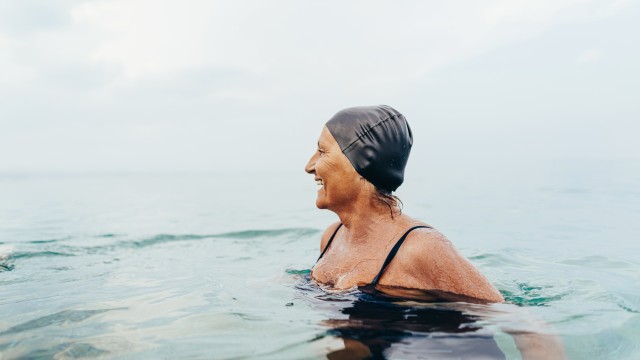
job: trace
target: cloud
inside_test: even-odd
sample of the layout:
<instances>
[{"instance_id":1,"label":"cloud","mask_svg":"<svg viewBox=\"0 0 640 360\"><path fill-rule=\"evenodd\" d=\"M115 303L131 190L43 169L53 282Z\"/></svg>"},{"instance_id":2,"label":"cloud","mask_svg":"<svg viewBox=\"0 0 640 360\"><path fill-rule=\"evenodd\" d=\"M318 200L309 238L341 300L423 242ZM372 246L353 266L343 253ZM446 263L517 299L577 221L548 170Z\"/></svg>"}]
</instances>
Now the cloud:
<instances>
[{"instance_id":1,"label":"cloud","mask_svg":"<svg viewBox=\"0 0 640 360\"><path fill-rule=\"evenodd\" d=\"M0 159L0 169L86 168L127 169L163 167L196 168L205 162L209 168L252 162L252 148L237 145L252 143L264 159L275 153L283 159L299 156L289 150L302 146L317 135L322 121L342 107L394 101L409 109L426 108L424 94L406 95L410 92L431 85L438 76L488 54L565 27L622 15L634 2L585 1L458 1L437 3L417 1L308 1L276 0L270 2L134 0L100 0L45 2L30 1L2 3L3 18L14 17L0 26L0 122L5 130L0 136L0 151L17 153L16 157ZM570 61L603 61L616 56L600 43L584 44L585 53L573 52ZM284 128L294 128L299 134L287 144L268 137ZM507 121L496 117L495 124ZM461 87L468 80L458 79ZM45 157L57 153L54 160ZM459 92L449 89L452 97ZM227 150L235 147L232 157Z\"/></svg>"},{"instance_id":2,"label":"cloud","mask_svg":"<svg viewBox=\"0 0 640 360\"><path fill-rule=\"evenodd\" d=\"M69 7L76 1L62 0L54 2L46 0L22 0L18 1L6 1L0 2L0 32L14 36L18 36L34 32L47 30L67 25L71 19L69 15Z\"/></svg>"},{"instance_id":3,"label":"cloud","mask_svg":"<svg viewBox=\"0 0 640 360\"><path fill-rule=\"evenodd\" d=\"M16 47L12 38L4 34L0 34L0 87L11 87L13 86L20 87L26 82L33 80L36 76L36 70L30 67L25 66L16 60L13 51Z\"/></svg>"},{"instance_id":4,"label":"cloud","mask_svg":"<svg viewBox=\"0 0 640 360\"><path fill-rule=\"evenodd\" d=\"M595 62L601 59L604 55L604 54L601 49L596 48L592 48L592 49L587 50L579 54L576 59L576 63L580 64L587 63Z\"/></svg>"},{"instance_id":5,"label":"cloud","mask_svg":"<svg viewBox=\"0 0 640 360\"><path fill-rule=\"evenodd\" d=\"M118 63L127 79L143 79L183 70L205 67L235 68L260 73L274 72L306 75L316 81L335 74L361 90L376 84L398 83L423 76L434 69L524 37L532 36L560 23L582 20L599 15L607 6L600 2L568 0L562 1L538 1L450 2L444 3L359 1L349 2L330 1L320 2L283 1L243 3L232 1L190 1L117 0L87 2L73 10L73 22L101 35L90 54L93 61Z\"/></svg>"},{"instance_id":6,"label":"cloud","mask_svg":"<svg viewBox=\"0 0 640 360\"><path fill-rule=\"evenodd\" d=\"M0 45L11 57L2 64L19 68L25 79L42 72L41 68L78 68L82 78L82 69L109 68L112 74L93 87L114 90L132 83L208 69L251 73L268 79L272 86L262 90L265 97L292 95L290 90L312 87L332 91L337 98L355 94L373 95L384 89L396 88L412 81L419 81L431 72L506 44L533 36L560 24L588 20L625 4L602 1L497 1L487 2L459 1L433 4L419 1L394 2L372 1L327 1L319 2L293 1L251 2L196 0L189 1L127 0L67 1L56 7L51 4L33 9L39 2L31 0L13 11L17 18L33 17L32 24L19 41L0 40ZM235 87L218 93L256 100L256 90Z\"/></svg>"}]
</instances>

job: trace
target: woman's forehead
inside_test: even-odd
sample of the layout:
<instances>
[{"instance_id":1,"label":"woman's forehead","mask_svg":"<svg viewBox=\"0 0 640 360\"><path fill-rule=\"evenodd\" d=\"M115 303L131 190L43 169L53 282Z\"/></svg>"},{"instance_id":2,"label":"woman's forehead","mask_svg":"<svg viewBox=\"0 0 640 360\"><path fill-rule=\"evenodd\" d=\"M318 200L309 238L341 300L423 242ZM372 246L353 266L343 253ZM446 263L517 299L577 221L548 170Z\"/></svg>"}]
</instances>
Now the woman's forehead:
<instances>
[{"instance_id":1,"label":"woman's forehead","mask_svg":"<svg viewBox=\"0 0 640 360\"><path fill-rule=\"evenodd\" d=\"M326 126L324 126L318 141L318 145L320 146L327 147L335 145L337 145L337 142Z\"/></svg>"}]
</instances>

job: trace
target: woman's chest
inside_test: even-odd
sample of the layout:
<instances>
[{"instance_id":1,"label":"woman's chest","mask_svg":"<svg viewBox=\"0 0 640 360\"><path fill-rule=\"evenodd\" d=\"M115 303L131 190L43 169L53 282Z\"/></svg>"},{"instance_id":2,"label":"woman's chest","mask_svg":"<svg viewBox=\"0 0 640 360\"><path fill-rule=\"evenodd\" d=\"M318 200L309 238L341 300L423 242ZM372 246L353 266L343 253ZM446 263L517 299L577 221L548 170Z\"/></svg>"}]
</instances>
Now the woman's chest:
<instances>
[{"instance_id":1,"label":"woman's chest","mask_svg":"<svg viewBox=\"0 0 640 360\"><path fill-rule=\"evenodd\" d=\"M329 254L318 261L312 270L312 278L319 283L326 284L338 289L347 289L358 286L370 284L377 275L384 260L374 254L359 254L356 252L348 255L336 254Z\"/></svg>"}]
</instances>

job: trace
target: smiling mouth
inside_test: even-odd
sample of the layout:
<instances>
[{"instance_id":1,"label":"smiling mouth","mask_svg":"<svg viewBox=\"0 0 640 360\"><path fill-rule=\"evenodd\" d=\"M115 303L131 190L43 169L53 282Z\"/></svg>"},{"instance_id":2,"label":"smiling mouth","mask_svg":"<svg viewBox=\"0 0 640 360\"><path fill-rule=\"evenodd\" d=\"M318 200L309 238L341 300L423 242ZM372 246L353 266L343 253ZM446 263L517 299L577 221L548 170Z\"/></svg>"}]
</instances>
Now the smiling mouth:
<instances>
[{"instance_id":1,"label":"smiling mouth","mask_svg":"<svg viewBox=\"0 0 640 360\"><path fill-rule=\"evenodd\" d=\"M321 189L323 186L323 181L320 179L316 179L316 183Z\"/></svg>"}]
</instances>

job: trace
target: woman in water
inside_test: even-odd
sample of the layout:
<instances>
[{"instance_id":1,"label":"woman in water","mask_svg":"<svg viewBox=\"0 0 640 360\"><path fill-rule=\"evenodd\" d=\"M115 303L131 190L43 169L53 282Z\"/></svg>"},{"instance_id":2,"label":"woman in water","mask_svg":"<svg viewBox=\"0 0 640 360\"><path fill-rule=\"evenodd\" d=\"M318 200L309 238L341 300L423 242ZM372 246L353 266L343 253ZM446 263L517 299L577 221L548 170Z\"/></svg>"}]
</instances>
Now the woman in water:
<instances>
[{"instance_id":1,"label":"woman in water","mask_svg":"<svg viewBox=\"0 0 640 360\"><path fill-rule=\"evenodd\" d=\"M313 281L333 289L351 289L357 287L365 293L384 294L397 298L433 301L459 301L483 303L505 302L503 296L474 266L457 251L445 236L430 226L401 212L399 200L392 194L403 182L405 168L412 144L412 132L404 116L389 106L352 107L341 111L326 123L319 138L317 150L306 165L305 172L312 174L320 187L316 201L317 208L334 211L341 220L327 227L320 239L320 256L311 273ZM473 324L478 317L454 311L438 312L431 308L397 309L381 303L357 300L353 305L342 310L350 318L331 332L344 339L346 349L338 351L348 358L383 358L393 343L411 344L406 338L418 333L435 331L441 336L424 336L415 338L428 345L417 353L425 356L430 349L439 351L437 358L504 358L491 336L477 332ZM502 329L512 335L524 359L564 359L565 355L560 341L552 335L528 330ZM461 337L460 331L472 332L470 338ZM381 327L380 336L373 331Z\"/></svg>"},{"instance_id":2,"label":"woman in water","mask_svg":"<svg viewBox=\"0 0 640 360\"><path fill-rule=\"evenodd\" d=\"M401 212L399 201L392 193L403 183L404 171L412 145L412 132L404 116L390 106L351 107L339 112L327 122L319 138L317 150L306 165L305 171L313 175L320 186L316 202L317 208L334 211L341 220L327 227L321 238L321 255L312 271L312 280L336 289L348 289L356 286L366 290L374 290L406 298L416 297L434 300L463 300L478 302L503 302L503 298L496 288L466 259L459 253L445 236L430 226Z\"/></svg>"}]
</instances>

